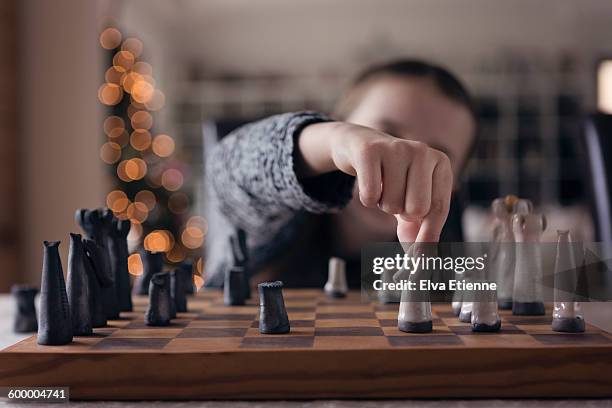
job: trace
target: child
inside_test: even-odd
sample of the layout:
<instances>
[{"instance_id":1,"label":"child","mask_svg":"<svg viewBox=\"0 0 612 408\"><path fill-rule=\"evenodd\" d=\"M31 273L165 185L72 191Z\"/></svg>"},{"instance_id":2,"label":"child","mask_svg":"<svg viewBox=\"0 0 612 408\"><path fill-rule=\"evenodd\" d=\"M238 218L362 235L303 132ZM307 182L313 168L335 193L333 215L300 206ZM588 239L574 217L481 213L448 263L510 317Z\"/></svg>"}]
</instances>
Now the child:
<instances>
[{"instance_id":1,"label":"child","mask_svg":"<svg viewBox=\"0 0 612 408\"><path fill-rule=\"evenodd\" d=\"M461 83L445 69L422 61L404 60L373 67L361 74L340 101L332 117L316 112L299 112L276 115L237 129L216 146L207 163L207 175L211 197L209 222L215 225L207 239L206 281L208 286L222 286L223 271L232 260L228 237L237 227L246 231L249 254L249 270L256 280L281 279L288 286L322 287L327 277L327 261L330 256L339 256L347 261L349 287L359 287L359 251L369 242L393 241L410 242L437 242L447 219L454 183L465 164L475 138L476 121L470 96Z\"/></svg>"}]
</instances>

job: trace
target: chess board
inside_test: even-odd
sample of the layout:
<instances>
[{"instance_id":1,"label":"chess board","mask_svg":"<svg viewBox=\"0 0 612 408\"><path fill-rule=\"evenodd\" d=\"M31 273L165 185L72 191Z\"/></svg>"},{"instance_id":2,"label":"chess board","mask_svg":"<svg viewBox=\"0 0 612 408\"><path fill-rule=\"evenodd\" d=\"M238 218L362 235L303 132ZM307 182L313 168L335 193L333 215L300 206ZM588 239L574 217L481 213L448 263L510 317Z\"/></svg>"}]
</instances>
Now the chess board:
<instances>
[{"instance_id":1,"label":"chess board","mask_svg":"<svg viewBox=\"0 0 612 408\"><path fill-rule=\"evenodd\" d=\"M426 334L410 334L397 331L397 304L385 305L363 300L359 293L350 293L345 299L329 299L319 290L285 290L284 294L292 331L285 335L263 335L258 332L258 299L252 299L246 306L225 307L220 291L205 291L189 299L189 313L180 314L170 327L146 327L142 321L147 298L136 297L134 312L121 314L123 319L109 322L109 327L95 330L95 336L77 338L68 346L38 346L35 335L0 352L0 386L69 386L71 398L82 399L265 399L447 397L612 397L612 336L591 325L583 334L563 334L550 331L550 316L517 317L502 311L503 326L499 333L472 333L468 324L458 322L446 304L433 305L434 331Z\"/></svg>"}]
</instances>

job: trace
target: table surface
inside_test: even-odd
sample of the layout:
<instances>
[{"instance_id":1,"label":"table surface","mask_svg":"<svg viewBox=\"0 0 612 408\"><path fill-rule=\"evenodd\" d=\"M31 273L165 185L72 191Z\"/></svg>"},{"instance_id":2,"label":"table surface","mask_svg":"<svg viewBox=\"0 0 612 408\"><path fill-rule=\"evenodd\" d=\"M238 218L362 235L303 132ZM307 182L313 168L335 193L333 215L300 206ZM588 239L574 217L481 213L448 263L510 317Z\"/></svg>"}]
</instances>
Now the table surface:
<instances>
[{"instance_id":1,"label":"table surface","mask_svg":"<svg viewBox=\"0 0 612 408\"><path fill-rule=\"evenodd\" d=\"M148 402L74 402L70 405L84 406L123 407L139 406L172 407L276 407L327 407L332 408L376 406L378 408L409 406L436 407L490 407L494 406L525 407L559 407L574 406L578 401L566 400L401 400L374 401L320 400L314 401L276 401L238 402L234 401L228 402L218 401ZM14 302L9 295L1 294L0 299L0 350L20 340L30 335L18 335L12 332L12 323L14 308ZM591 303L583 305L586 320L612 333L612 304ZM587 407L612 407L612 400L580 400L580 405ZM8 402L0 400L0 407L13 405ZM20 407L26 407L30 404L19 404ZM32 404L32 406L39 407L43 404Z\"/></svg>"}]
</instances>

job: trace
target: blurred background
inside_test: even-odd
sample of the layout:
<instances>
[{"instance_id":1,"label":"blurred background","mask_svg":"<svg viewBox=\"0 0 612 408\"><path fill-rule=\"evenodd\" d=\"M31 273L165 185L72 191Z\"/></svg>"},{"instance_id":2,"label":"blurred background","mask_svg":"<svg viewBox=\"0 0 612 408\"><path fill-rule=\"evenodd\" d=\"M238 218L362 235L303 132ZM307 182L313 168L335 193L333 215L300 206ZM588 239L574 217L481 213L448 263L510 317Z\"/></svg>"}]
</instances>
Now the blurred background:
<instances>
[{"instance_id":1,"label":"blurred background","mask_svg":"<svg viewBox=\"0 0 612 408\"><path fill-rule=\"evenodd\" d=\"M370 64L400 57L419 57L445 65L462 77L477 99L481 141L462 181L470 206L463 217L468 239L486 239L487 208L493 198L512 193L531 199L546 213L553 228L570 228L578 240L610 239L608 169L611 151L604 130L611 128L605 116L591 116L598 111L612 113L612 2L604 0L511 0L292 0L107 0L85 1L3 0L0 4L0 144L0 209L0 292L17 282L39 283L43 240L61 240L65 260L68 232L79 229L73 219L75 208L108 206L120 217L133 221L129 244L165 252L167 263L193 262L196 279L205 272L204 248L208 229L204 205L204 160L211 145L236 126L251 120L284 111L309 109L328 112L354 74ZM139 260L131 257L130 272L139 273ZM595 186L604 203L592 199Z\"/></svg>"}]
</instances>

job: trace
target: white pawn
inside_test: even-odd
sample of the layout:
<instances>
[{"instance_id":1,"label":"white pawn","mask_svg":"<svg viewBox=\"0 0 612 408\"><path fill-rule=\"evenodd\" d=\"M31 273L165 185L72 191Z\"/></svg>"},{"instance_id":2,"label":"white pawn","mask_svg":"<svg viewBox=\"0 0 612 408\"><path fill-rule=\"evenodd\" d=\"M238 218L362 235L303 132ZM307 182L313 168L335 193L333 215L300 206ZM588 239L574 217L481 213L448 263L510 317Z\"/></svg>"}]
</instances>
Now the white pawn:
<instances>
[{"instance_id":1,"label":"white pawn","mask_svg":"<svg viewBox=\"0 0 612 408\"><path fill-rule=\"evenodd\" d=\"M328 274L328 280L324 287L324 291L329 297L340 298L345 297L348 291L348 287L346 277L346 269L345 262L342 258L332 257L329 259Z\"/></svg>"},{"instance_id":2,"label":"white pawn","mask_svg":"<svg viewBox=\"0 0 612 408\"><path fill-rule=\"evenodd\" d=\"M431 332L433 328L432 319L431 304L428 292L421 293L414 290L407 289L402 291L398 315L398 329L403 332L414 333L422 333ZM421 280L426 280L430 278L432 272L419 268L411 273L401 269L395 274L394 279L396 283L402 280L407 280L415 283ZM407 252L411 257L415 257L416 248L416 244L413 244ZM431 250L433 248L426 248Z\"/></svg>"},{"instance_id":3,"label":"white pawn","mask_svg":"<svg viewBox=\"0 0 612 408\"><path fill-rule=\"evenodd\" d=\"M466 323L470 323L472 319L472 314L473 302L469 301L464 301L461 303L461 307L460 312L458 317L459 321Z\"/></svg>"},{"instance_id":4,"label":"white pawn","mask_svg":"<svg viewBox=\"0 0 612 408\"><path fill-rule=\"evenodd\" d=\"M501 327L501 320L498 313L498 306L496 292L496 290L488 291L486 294L480 295L478 301L472 302L471 319L472 331L477 332L492 332L499 331Z\"/></svg>"},{"instance_id":5,"label":"white pawn","mask_svg":"<svg viewBox=\"0 0 612 408\"><path fill-rule=\"evenodd\" d=\"M558 241L555 265L555 278L554 301L552 327L552 331L563 332L585 332L585 322L580 312L580 304L574 301L574 294L576 290L578 278L575 259L570 236L569 231L565 230L557 230Z\"/></svg>"}]
</instances>

